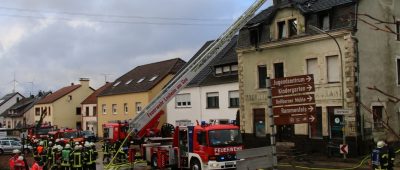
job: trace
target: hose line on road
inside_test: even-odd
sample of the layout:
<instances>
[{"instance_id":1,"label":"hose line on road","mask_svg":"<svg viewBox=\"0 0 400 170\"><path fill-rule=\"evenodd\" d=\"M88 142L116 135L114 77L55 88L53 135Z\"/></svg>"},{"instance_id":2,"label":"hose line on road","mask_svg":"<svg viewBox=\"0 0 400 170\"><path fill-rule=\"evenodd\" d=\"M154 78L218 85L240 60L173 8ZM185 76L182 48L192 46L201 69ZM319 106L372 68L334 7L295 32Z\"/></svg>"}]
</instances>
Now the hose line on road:
<instances>
[{"instance_id":1,"label":"hose line on road","mask_svg":"<svg viewBox=\"0 0 400 170\"><path fill-rule=\"evenodd\" d=\"M366 156L365 156L359 164L353 167L347 168L315 168L302 166L298 165L286 164L278 164L279 167L291 167L300 169L317 170L353 170L361 167L365 162L367 160L370 158L370 155ZM395 152L396 154L400 152L400 149Z\"/></svg>"}]
</instances>

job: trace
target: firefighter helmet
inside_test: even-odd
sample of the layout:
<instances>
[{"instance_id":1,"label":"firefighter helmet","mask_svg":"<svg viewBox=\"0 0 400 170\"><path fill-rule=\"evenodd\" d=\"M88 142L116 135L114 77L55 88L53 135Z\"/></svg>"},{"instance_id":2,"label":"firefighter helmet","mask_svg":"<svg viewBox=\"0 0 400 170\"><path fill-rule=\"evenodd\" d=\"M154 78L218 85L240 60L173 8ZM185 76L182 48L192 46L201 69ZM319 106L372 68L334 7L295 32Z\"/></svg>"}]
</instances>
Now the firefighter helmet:
<instances>
[{"instance_id":1,"label":"firefighter helmet","mask_svg":"<svg viewBox=\"0 0 400 170\"><path fill-rule=\"evenodd\" d=\"M385 142L383 141L378 141L377 144L377 148L381 148L385 146Z\"/></svg>"}]
</instances>

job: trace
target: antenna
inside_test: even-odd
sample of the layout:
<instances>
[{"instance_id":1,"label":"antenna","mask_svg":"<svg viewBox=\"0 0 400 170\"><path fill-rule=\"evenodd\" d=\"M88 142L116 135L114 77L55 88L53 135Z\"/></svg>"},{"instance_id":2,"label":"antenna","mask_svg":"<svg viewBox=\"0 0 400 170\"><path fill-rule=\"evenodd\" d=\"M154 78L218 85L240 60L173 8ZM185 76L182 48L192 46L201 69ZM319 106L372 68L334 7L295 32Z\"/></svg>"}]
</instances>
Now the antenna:
<instances>
[{"instance_id":1,"label":"antenna","mask_svg":"<svg viewBox=\"0 0 400 170\"><path fill-rule=\"evenodd\" d=\"M16 74L14 70L13 82L12 80L13 84L13 88L12 92L15 93L16 87Z\"/></svg>"},{"instance_id":2,"label":"antenna","mask_svg":"<svg viewBox=\"0 0 400 170\"><path fill-rule=\"evenodd\" d=\"M103 73L101 74L105 77L104 78L105 83L107 83L107 77L114 74L104 73Z\"/></svg>"}]
</instances>

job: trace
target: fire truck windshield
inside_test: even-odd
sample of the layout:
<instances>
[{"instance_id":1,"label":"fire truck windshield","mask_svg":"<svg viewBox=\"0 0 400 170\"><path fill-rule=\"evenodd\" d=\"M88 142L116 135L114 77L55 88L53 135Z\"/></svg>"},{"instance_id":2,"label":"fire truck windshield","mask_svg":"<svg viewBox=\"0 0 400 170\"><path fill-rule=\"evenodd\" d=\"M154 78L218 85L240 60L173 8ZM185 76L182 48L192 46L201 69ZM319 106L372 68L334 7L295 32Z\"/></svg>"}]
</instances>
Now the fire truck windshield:
<instances>
[{"instance_id":1,"label":"fire truck windshield","mask_svg":"<svg viewBox=\"0 0 400 170\"><path fill-rule=\"evenodd\" d=\"M242 144L242 140L241 133L236 128L235 130L231 129L226 129L228 130L210 130L208 136L209 136L209 140L210 146L229 146L240 145Z\"/></svg>"},{"instance_id":2,"label":"fire truck windshield","mask_svg":"<svg viewBox=\"0 0 400 170\"><path fill-rule=\"evenodd\" d=\"M78 132L65 132L64 134L64 138L67 138L68 139L72 137L73 138L77 138L78 136Z\"/></svg>"},{"instance_id":3,"label":"fire truck windshield","mask_svg":"<svg viewBox=\"0 0 400 170\"><path fill-rule=\"evenodd\" d=\"M48 128L42 128L38 129L36 134L40 135L44 135L48 134L48 132L52 131L52 128L50 127Z\"/></svg>"}]
</instances>

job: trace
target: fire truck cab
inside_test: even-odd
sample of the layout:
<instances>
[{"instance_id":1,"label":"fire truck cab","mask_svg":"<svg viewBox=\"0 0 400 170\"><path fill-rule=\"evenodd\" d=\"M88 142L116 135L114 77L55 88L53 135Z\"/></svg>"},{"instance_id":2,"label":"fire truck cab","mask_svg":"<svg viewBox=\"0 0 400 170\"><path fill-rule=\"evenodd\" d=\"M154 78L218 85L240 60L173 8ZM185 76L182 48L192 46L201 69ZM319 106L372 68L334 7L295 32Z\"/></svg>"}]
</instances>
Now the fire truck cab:
<instances>
[{"instance_id":1,"label":"fire truck cab","mask_svg":"<svg viewBox=\"0 0 400 170\"><path fill-rule=\"evenodd\" d=\"M111 123L107 123L103 124L103 131L104 135L103 136L105 140L109 140L112 144L113 143L119 140L124 140L125 136L126 138L129 130L129 126L127 122L113 122Z\"/></svg>"},{"instance_id":2,"label":"fire truck cab","mask_svg":"<svg viewBox=\"0 0 400 170\"><path fill-rule=\"evenodd\" d=\"M143 145L142 152L147 161L150 162L153 167L163 168L168 166L180 168L201 169L225 169L236 168L236 152L243 149L242 139L239 127L231 124L217 125L211 125L201 124L203 125L191 126L176 126L173 138L158 138L150 139L148 143ZM172 145L167 141L172 140Z\"/></svg>"}]
</instances>

